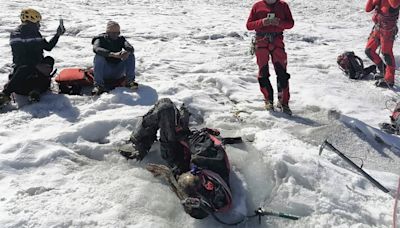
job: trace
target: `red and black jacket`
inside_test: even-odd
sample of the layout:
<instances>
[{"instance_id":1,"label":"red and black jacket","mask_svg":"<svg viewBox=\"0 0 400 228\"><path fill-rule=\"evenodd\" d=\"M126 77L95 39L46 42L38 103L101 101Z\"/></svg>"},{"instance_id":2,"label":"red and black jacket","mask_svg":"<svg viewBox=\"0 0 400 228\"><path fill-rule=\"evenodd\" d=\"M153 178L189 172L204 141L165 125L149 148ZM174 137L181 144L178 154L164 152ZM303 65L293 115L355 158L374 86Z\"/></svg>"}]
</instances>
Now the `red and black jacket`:
<instances>
[{"instance_id":1,"label":"red and black jacket","mask_svg":"<svg viewBox=\"0 0 400 228\"><path fill-rule=\"evenodd\" d=\"M287 3L281 0L277 0L276 3L269 5L264 1L260 1L255 3L251 11L246 25L248 30L255 30L256 32L267 33L275 33L282 32L286 29L291 29L294 25L294 21L291 12ZM269 13L275 13L275 18L279 18L279 25L272 25L264 26L262 20L266 18Z\"/></svg>"}]
</instances>

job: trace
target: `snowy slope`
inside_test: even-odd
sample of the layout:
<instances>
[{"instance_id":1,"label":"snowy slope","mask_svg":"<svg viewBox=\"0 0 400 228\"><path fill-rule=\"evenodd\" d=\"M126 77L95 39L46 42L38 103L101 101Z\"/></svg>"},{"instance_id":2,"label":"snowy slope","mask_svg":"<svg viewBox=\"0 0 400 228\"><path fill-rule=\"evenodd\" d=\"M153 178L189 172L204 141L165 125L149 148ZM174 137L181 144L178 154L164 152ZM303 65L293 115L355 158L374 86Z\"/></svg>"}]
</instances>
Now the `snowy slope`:
<instances>
[{"instance_id":1,"label":"snowy slope","mask_svg":"<svg viewBox=\"0 0 400 228\"><path fill-rule=\"evenodd\" d=\"M392 223L393 197L377 189L331 151L325 151L318 157L318 146L326 137L339 149L350 156L363 158L365 169L391 191L395 191L400 170L400 137L383 135L391 146L379 144L372 133L380 122L388 121L389 111L385 110L385 100L399 96L395 92L374 87L372 81L349 81L336 67L336 56L346 50L352 50L364 58L363 49L371 27L370 15L363 12L365 1L327 0L323 1L309 0L288 1L295 20L295 27L285 34L289 63L293 116L289 118L281 113L269 113L263 110L263 102L256 77L257 68L254 57L248 54L251 32L246 31L245 23L253 1L199 1L99 0L29 1L0 1L0 52L0 84L4 84L10 71L11 53L8 43L9 31L18 25L18 16L21 8L28 6L38 9L43 14L42 33L46 38L55 33L59 18L63 18L67 31L51 54L56 58L56 68L91 66L93 57L90 41L92 37L104 31L106 22L110 19L120 22L123 33L136 48L137 79L141 86L136 94L122 87L99 97L68 96L47 93L40 103L28 105L24 97L19 97L9 112L0 114L0 227L224 227L212 219L194 220L184 213L178 201L166 184L153 177L143 168L147 162L161 162L155 145L151 154L142 163L128 162L112 151L128 138L137 121L159 98L168 97L178 104L185 103L193 114L193 124L219 128L226 135L240 135L246 139L246 144L227 147L234 172L231 179L235 201L234 211L223 219L234 220L260 206L301 216L297 222L264 217L261 227L389 227ZM257 227L257 220L252 220L242 227ZM400 47L396 41L394 51L399 62Z\"/></svg>"}]
</instances>

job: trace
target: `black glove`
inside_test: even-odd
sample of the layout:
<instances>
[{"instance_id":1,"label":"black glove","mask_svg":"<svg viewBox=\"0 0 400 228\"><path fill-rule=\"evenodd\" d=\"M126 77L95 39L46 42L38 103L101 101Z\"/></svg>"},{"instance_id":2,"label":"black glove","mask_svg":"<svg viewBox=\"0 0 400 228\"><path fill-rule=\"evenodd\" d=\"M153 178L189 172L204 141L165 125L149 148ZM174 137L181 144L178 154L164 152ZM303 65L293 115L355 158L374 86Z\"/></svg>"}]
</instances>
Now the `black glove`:
<instances>
[{"instance_id":1,"label":"black glove","mask_svg":"<svg viewBox=\"0 0 400 228\"><path fill-rule=\"evenodd\" d=\"M59 25L57 29L57 31L56 35L60 36L64 34L65 33L65 29L64 26L60 25Z\"/></svg>"}]
</instances>

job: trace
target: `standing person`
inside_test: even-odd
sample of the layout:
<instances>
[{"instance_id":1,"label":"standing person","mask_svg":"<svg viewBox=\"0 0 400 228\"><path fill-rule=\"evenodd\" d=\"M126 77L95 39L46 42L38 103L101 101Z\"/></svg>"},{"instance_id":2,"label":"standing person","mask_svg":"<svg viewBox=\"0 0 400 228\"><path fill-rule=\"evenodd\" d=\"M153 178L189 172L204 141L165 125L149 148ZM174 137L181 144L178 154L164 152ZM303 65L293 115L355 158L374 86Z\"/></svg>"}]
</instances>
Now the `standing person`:
<instances>
[{"instance_id":1,"label":"standing person","mask_svg":"<svg viewBox=\"0 0 400 228\"><path fill-rule=\"evenodd\" d=\"M292 113L288 105L290 96L289 89L289 82L290 74L287 73L287 55L284 48L283 35L283 31L286 29L291 29L294 25L294 21L291 12L287 3L281 0L263 0L254 4L247 22L247 30L256 30L255 51L257 59L257 63L259 67L258 78L260 88L265 100L265 106L267 110L273 110L273 104L274 100L273 93L273 88L268 77L270 76L268 64L270 56L277 76L278 102L277 107L281 109L284 113L291 115Z\"/></svg>"},{"instance_id":2,"label":"standing person","mask_svg":"<svg viewBox=\"0 0 400 228\"><path fill-rule=\"evenodd\" d=\"M50 86L51 79L50 74L53 68L54 60L52 57L44 57L43 50L50 51L54 48L57 43L59 38L65 31L64 26L60 24L54 37L49 42L40 34L40 23L42 18L40 13L33 9L30 8L22 10L20 15L21 23L10 35L10 42L13 58L13 71L9 78L9 82L4 86L4 90L0 94L0 107L10 102L10 95L14 92L23 95L28 95L31 101L38 101L39 99L40 93L47 91Z\"/></svg>"},{"instance_id":3,"label":"standing person","mask_svg":"<svg viewBox=\"0 0 400 228\"><path fill-rule=\"evenodd\" d=\"M397 22L399 15L400 0L368 0L366 6L366 12L370 12L374 10L374 14L372 18L373 22L375 23L367 43L365 51L366 55L376 64L383 78L376 81L376 86L383 87L393 87L395 80L394 76L395 74L395 60L393 54L393 44L398 31ZM380 45L384 60L375 52Z\"/></svg>"},{"instance_id":4,"label":"standing person","mask_svg":"<svg viewBox=\"0 0 400 228\"><path fill-rule=\"evenodd\" d=\"M120 27L118 23L114 21L108 21L106 28L106 33L103 33L93 38L92 42L93 46L93 50L96 54L94 60L94 73L95 87L92 93L98 95L113 88L116 82L121 81L126 77L126 81L122 83L124 86L135 89L139 86L135 81L135 59L133 46L126 40L124 36L120 36ZM105 80L111 81L111 83L105 83Z\"/></svg>"}]
</instances>

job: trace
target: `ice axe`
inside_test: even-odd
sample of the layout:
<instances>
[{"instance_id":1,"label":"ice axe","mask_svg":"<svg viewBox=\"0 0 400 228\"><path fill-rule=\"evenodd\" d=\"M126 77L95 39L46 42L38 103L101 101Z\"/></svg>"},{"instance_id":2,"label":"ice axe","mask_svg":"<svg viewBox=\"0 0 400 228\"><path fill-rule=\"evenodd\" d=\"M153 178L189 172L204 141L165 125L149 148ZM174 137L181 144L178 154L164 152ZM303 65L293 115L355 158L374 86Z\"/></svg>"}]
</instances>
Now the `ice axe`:
<instances>
[{"instance_id":1,"label":"ice axe","mask_svg":"<svg viewBox=\"0 0 400 228\"><path fill-rule=\"evenodd\" d=\"M389 190L387 189L377 181L373 178L360 167L358 166L351 160L341 152L337 149L330 143L326 140L320 145L319 154L320 156L325 147L327 147L337 154L344 160L348 163L354 168L358 171L366 178L371 182L377 187L381 190L386 193L389 193Z\"/></svg>"}]
</instances>

